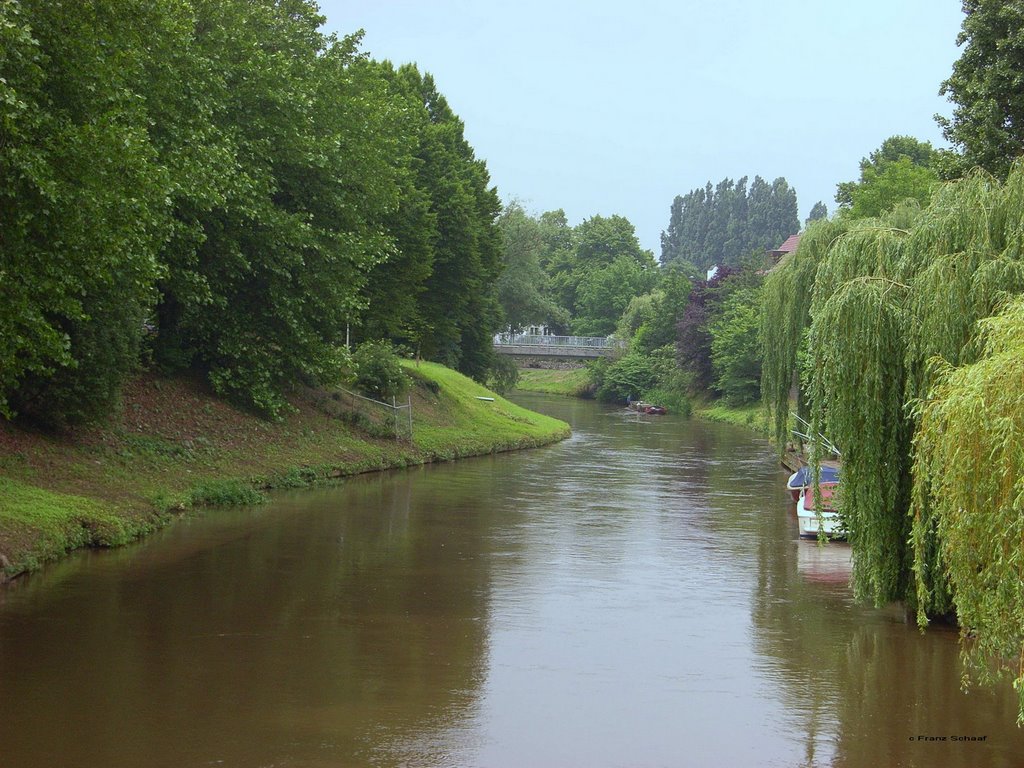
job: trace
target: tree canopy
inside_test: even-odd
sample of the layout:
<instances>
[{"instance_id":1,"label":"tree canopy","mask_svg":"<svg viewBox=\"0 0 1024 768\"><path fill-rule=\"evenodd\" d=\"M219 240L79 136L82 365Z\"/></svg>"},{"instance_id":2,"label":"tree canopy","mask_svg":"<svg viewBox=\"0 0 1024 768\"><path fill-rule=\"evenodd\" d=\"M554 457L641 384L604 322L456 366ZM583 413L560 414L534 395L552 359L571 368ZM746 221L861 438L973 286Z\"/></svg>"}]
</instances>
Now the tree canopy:
<instances>
[{"instance_id":1,"label":"tree canopy","mask_svg":"<svg viewBox=\"0 0 1024 768\"><path fill-rule=\"evenodd\" d=\"M805 226L810 224L812 222L828 217L828 210L826 205L821 201L817 201L811 209L807 218L805 221Z\"/></svg>"},{"instance_id":2,"label":"tree canopy","mask_svg":"<svg viewBox=\"0 0 1024 768\"><path fill-rule=\"evenodd\" d=\"M963 0L963 9L966 15L956 44L963 47L962 55L954 64L951 76L943 83L940 91L955 105L952 117L936 116L944 136L961 154L952 158L961 173L973 167L980 167L1000 178L1005 178L1014 160L1024 154L1024 7L1020 3L1001 0Z\"/></svg>"},{"instance_id":3,"label":"tree canopy","mask_svg":"<svg viewBox=\"0 0 1024 768\"><path fill-rule=\"evenodd\" d=\"M798 373L809 401L812 430L825 435L842 450L843 486L840 511L847 527L854 558L853 584L858 596L880 603L903 599L924 617L957 612L964 633L989 661L1006 664L1007 638L1017 638L1012 665L1019 672L1021 599L992 577L1014 572L1021 555L1010 481L1024 470L1014 426L1016 396L995 396L994 381L1018 394L1020 387L1008 384L1007 355L1018 353L1020 308L1009 310L1005 319L988 321L1012 297L1024 294L1024 168L1016 167L1004 185L981 171L939 188L928 207L899 206L882 218L823 222L810 229L794 254L766 279L763 321L765 398L775 414L777 434L785 435L789 402L784 394ZM952 465L954 451L972 451L955 455L977 471L967 486L954 488L946 477L963 479L966 468ZM984 538L1001 544L983 549L984 569L978 572L979 542ZM976 498L969 504L961 502L968 487ZM980 391L991 394L991 403L982 403Z\"/></svg>"},{"instance_id":4,"label":"tree canopy","mask_svg":"<svg viewBox=\"0 0 1024 768\"><path fill-rule=\"evenodd\" d=\"M6 0L0 1L0 127L0 197L4 210L0 232L0 411L59 426L108 413L124 380L136 370L143 341L163 368L201 372L221 394L273 416L285 407L284 393L296 382L323 383L340 377L346 335L413 341L427 355L484 379L492 356L490 337L501 317L494 287L501 268L497 194L463 135L462 126L428 74L369 61L359 50L359 34L341 38L322 32L323 18L312 0L186 0L176 3L104 0L83 4Z\"/></svg>"},{"instance_id":5,"label":"tree canopy","mask_svg":"<svg viewBox=\"0 0 1024 768\"><path fill-rule=\"evenodd\" d=\"M763 252L777 246L800 229L796 193L782 177L770 184L756 175L748 191L746 176L736 181L726 178L713 187L710 181L704 188L695 189L683 196L677 196L671 205L669 226L661 235L661 264L667 264L681 260L704 270L714 265L737 266L744 257L755 251Z\"/></svg>"},{"instance_id":6,"label":"tree canopy","mask_svg":"<svg viewBox=\"0 0 1024 768\"><path fill-rule=\"evenodd\" d=\"M929 142L922 142L908 136L892 136L885 140L880 147L861 160L859 181L844 182L837 185L836 199L841 211L856 218L876 217L891 210L899 204L909 199L926 206L939 179L939 175L936 169L937 153Z\"/></svg>"},{"instance_id":7,"label":"tree canopy","mask_svg":"<svg viewBox=\"0 0 1024 768\"><path fill-rule=\"evenodd\" d=\"M516 333L526 326L548 324L561 315L549 295L548 277L541 266L541 259L545 245L541 222L527 214L520 203L513 201L506 206L498 222L503 241L503 268L497 284L498 298L502 308L506 326Z\"/></svg>"}]
</instances>

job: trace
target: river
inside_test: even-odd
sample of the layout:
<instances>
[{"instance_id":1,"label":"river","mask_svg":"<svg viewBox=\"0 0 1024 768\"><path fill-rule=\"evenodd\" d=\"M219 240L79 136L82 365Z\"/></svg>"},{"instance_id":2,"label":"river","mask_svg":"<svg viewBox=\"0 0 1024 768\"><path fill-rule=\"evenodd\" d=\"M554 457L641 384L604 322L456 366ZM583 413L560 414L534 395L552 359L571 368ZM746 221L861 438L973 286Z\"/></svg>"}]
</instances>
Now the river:
<instances>
[{"instance_id":1,"label":"river","mask_svg":"<svg viewBox=\"0 0 1024 768\"><path fill-rule=\"evenodd\" d=\"M854 604L848 586L849 548L798 541L795 514L770 446L744 429L670 417L633 418L589 402L520 394L518 402L571 422L573 438L548 448L353 478L335 487L278 494L267 506L213 512L180 522L137 545L109 552L86 552L0 590L0 766L89 768L482 766L488 768L682 766L982 767L1024 765L1024 733L1015 727L1015 698L1010 686L962 691L956 632L939 629L921 633L895 609L878 610Z\"/></svg>"}]
</instances>

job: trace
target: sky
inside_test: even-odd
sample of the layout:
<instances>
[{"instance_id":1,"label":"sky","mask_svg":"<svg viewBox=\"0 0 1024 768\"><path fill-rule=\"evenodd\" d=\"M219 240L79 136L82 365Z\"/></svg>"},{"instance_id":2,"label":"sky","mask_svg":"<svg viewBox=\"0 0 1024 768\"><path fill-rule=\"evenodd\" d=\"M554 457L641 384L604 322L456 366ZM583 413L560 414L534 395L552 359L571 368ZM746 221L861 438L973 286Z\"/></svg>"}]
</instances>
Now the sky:
<instances>
[{"instance_id":1,"label":"sky","mask_svg":"<svg viewBox=\"0 0 1024 768\"><path fill-rule=\"evenodd\" d=\"M319 0L328 30L343 35L365 30L361 51L396 64L412 62L433 75L439 89L465 124L465 137L485 163L503 201L518 200L532 213L562 208L573 225L594 215L623 215L633 223L642 246L660 255L660 234L667 226L673 197L725 178L784 177L797 192L801 222L819 199L833 212L836 184L859 178L859 161L892 135L903 134L946 147L933 115L951 115L953 106L937 92L961 52L955 42L964 16L956 0L653 0L569 2L558 0Z\"/></svg>"}]
</instances>

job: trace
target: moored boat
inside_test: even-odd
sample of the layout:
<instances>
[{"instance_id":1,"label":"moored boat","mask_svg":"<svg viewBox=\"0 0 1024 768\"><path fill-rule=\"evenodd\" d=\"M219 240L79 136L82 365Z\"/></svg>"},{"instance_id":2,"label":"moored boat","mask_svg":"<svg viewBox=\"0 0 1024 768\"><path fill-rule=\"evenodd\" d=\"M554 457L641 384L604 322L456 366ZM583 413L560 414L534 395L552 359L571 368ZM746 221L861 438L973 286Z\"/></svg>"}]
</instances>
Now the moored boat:
<instances>
[{"instance_id":1,"label":"moored boat","mask_svg":"<svg viewBox=\"0 0 1024 768\"><path fill-rule=\"evenodd\" d=\"M799 535L806 538L818 538L820 533L831 539L845 539L845 532L835 506L835 496L839 486L838 480L828 481L823 480L819 483L820 493L820 510L815 507L814 489L813 485L802 488L797 503L797 512Z\"/></svg>"},{"instance_id":2,"label":"moored boat","mask_svg":"<svg viewBox=\"0 0 1024 768\"><path fill-rule=\"evenodd\" d=\"M659 415L663 415L667 414L667 408L663 406L644 402L638 400L636 401L628 401L627 405L630 408L641 413Z\"/></svg>"}]
</instances>

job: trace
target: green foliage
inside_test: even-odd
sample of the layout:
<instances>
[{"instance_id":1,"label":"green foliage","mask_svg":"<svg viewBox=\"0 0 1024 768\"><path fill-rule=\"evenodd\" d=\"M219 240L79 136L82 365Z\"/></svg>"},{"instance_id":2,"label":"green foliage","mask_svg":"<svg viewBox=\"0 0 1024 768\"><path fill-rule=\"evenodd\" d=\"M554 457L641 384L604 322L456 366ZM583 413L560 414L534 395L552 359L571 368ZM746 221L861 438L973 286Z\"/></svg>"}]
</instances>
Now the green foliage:
<instances>
[{"instance_id":1,"label":"green foliage","mask_svg":"<svg viewBox=\"0 0 1024 768\"><path fill-rule=\"evenodd\" d=\"M805 237L799 250L770 277L765 288L765 393L779 428L783 386L788 386L800 355L791 352L802 334L800 316L784 298L785 293L806 293L807 280L813 280L807 360L813 429L825 434L843 450L842 508L854 556L854 585L858 594L879 603L904 599L924 617L957 613L969 638L974 661L1020 659L1020 597L1006 585L1020 583L1020 511L1016 506L1021 442L1018 436L1022 307L1018 299L1002 318L985 321L1012 297L1024 294L1024 167L1015 167L1004 185L981 172L939 189L928 208L900 207L884 218L849 222L836 238ZM819 246L828 240L813 268L804 245Z\"/></svg>"},{"instance_id":2,"label":"green foliage","mask_svg":"<svg viewBox=\"0 0 1024 768\"><path fill-rule=\"evenodd\" d=\"M677 196L671 205L669 225L661 237L661 263L665 265L678 261L695 265L702 271L714 265L736 266L752 251L763 252L774 247L799 230L796 193L781 176L770 184L757 175L747 191L747 176L738 180L724 179L713 187L710 181L704 188L695 189L683 196Z\"/></svg>"},{"instance_id":3,"label":"green foliage","mask_svg":"<svg viewBox=\"0 0 1024 768\"><path fill-rule=\"evenodd\" d=\"M544 254L540 262L549 276L551 296L563 311L553 311L549 317L557 328L563 322L571 326L572 333L580 335L608 335L612 332L632 298L650 291L658 280L653 255L641 248L632 224L622 216L593 216L569 231L561 210L542 215L540 223Z\"/></svg>"},{"instance_id":4,"label":"green foliage","mask_svg":"<svg viewBox=\"0 0 1024 768\"><path fill-rule=\"evenodd\" d=\"M966 16L956 43L964 48L960 59L954 63L952 74L942 85L940 92L955 104L952 118L936 116L945 138L963 154L954 159L954 170L961 173L974 167L980 167L1000 178L1005 178L1024 146L1024 34L1024 8L1020 3L1001 0L964 0L963 5Z\"/></svg>"},{"instance_id":5,"label":"green foliage","mask_svg":"<svg viewBox=\"0 0 1024 768\"><path fill-rule=\"evenodd\" d=\"M877 217L890 211L905 200L916 200L922 207L927 205L940 177L936 169L937 153L929 142L922 142L908 136L892 136L884 141L880 147L860 162L861 177L859 181L840 183L837 188L836 200L847 214L855 218Z\"/></svg>"},{"instance_id":6,"label":"green foliage","mask_svg":"<svg viewBox=\"0 0 1024 768\"><path fill-rule=\"evenodd\" d=\"M514 360L510 357L503 355L495 355L490 373L488 377L488 387L499 393L504 394L515 388L519 378L519 370Z\"/></svg>"},{"instance_id":7,"label":"green foliage","mask_svg":"<svg viewBox=\"0 0 1024 768\"><path fill-rule=\"evenodd\" d=\"M910 430L904 415L904 353L903 336L907 320L903 307L906 289L881 276L861 279L855 277L838 283L838 289L819 302L817 288L809 343L813 354L813 375L810 392L813 431L827 436L843 451L842 515L855 556L853 577L855 595L881 604L906 597L909 574L907 485ZM841 259L855 259L869 243L851 240L845 252L831 258L819 272L819 286L829 285L822 271L847 266Z\"/></svg>"},{"instance_id":8,"label":"green foliage","mask_svg":"<svg viewBox=\"0 0 1024 768\"><path fill-rule=\"evenodd\" d=\"M818 201L811 209L805 222L805 226L809 226L812 222L827 218L828 216L828 210L826 205L822 201Z\"/></svg>"},{"instance_id":9,"label":"green foliage","mask_svg":"<svg viewBox=\"0 0 1024 768\"><path fill-rule=\"evenodd\" d=\"M647 357L635 352L631 352L618 360L608 365L601 373L597 395L598 399L608 402L625 402L627 398L640 399L646 391L652 388L656 380L656 375Z\"/></svg>"},{"instance_id":10,"label":"green foliage","mask_svg":"<svg viewBox=\"0 0 1024 768\"><path fill-rule=\"evenodd\" d=\"M920 425L915 440L913 521L916 547L915 562L921 621L926 621L923 608L931 602L932 580L929 570L937 561L946 565L970 665L985 680L995 670L1011 674L1020 697L1020 714L1024 718L1024 539L1024 402L1021 397L1021 383L1024 379L1024 299L1017 298L1001 313L981 323L983 351L976 362L957 368L943 363L927 399L919 402ZM934 537L942 544L938 557L922 545Z\"/></svg>"},{"instance_id":11,"label":"green foliage","mask_svg":"<svg viewBox=\"0 0 1024 768\"><path fill-rule=\"evenodd\" d=\"M133 370L144 319L153 301L152 285L158 274L156 252L169 226L164 201L167 178L155 161L147 130L149 122L142 97L145 83L140 80L146 53L138 38L150 30L164 32L174 11L128 0L105 0L82 8L72 4L7 0L0 5L0 58L4 75L0 84L0 209L0 243L0 414L18 411L38 421L57 426L98 418L111 406L125 377Z\"/></svg>"},{"instance_id":12,"label":"green foliage","mask_svg":"<svg viewBox=\"0 0 1024 768\"><path fill-rule=\"evenodd\" d=\"M577 289L576 316L571 326L577 335L606 336L613 332L618 321L632 299L650 290L656 278L653 261L642 263L629 256L621 255L605 266L592 268L585 271Z\"/></svg>"},{"instance_id":13,"label":"green foliage","mask_svg":"<svg viewBox=\"0 0 1024 768\"><path fill-rule=\"evenodd\" d=\"M491 364L491 335L500 322L494 285L501 268L497 194L462 134L462 126L427 75L365 60L358 35L342 38L322 32L323 18L313 0L187 0L175 3L117 0L82 3L0 0L0 208L0 411L61 427L108 413L125 378L135 370L144 333L153 360L164 368L201 370L218 392L273 417L286 411L285 392L295 383L329 383L341 366L345 337L400 339L482 378Z\"/></svg>"},{"instance_id":14,"label":"green foliage","mask_svg":"<svg viewBox=\"0 0 1024 768\"><path fill-rule=\"evenodd\" d=\"M806 400L801 395L799 371L806 352L806 340L810 322L811 299L818 268L837 239L850 226L846 220L820 220L808 228L795 252L789 255L766 277L763 289L761 323L759 337L761 348L762 374L761 393L774 425L773 433L778 450L783 451L789 434L789 415L791 408L791 392L797 388L796 404L801 418L807 418Z\"/></svg>"},{"instance_id":15,"label":"green foliage","mask_svg":"<svg viewBox=\"0 0 1024 768\"><path fill-rule=\"evenodd\" d=\"M728 406L742 406L759 400L761 374L760 351L757 334L760 323L760 290L748 288L736 291L723 302L720 314L709 323L711 339L711 360L715 378L715 387L722 395Z\"/></svg>"},{"instance_id":16,"label":"green foliage","mask_svg":"<svg viewBox=\"0 0 1024 768\"><path fill-rule=\"evenodd\" d=\"M655 308L663 294L657 289L652 292L633 297L619 319L614 332L617 337L623 339L634 339L635 335L651 322L655 313Z\"/></svg>"},{"instance_id":17,"label":"green foliage","mask_svg":"<svg viewBox=\"0 0 1024 768\"><path fill-rule=\"evenodd\" d=\"M408 146L399 146L393 160L398 167L398 205L384 213L382 224L394 244L384 252L382 261L371 268L361 292L360 311L352 320L353 337L358 340L389 338L396 341L406 341L418 350L423 338L431 332L422 309L423 295L432 272L436 245L441 237L431 194L422 179L424 171L423 139L429 129L430 115L418 96L402 84L391 63L357 62L356 66L374 70L387 84L389 94L395 105L392 115L401 135L409 137Z\"/></svg>"},{"instance_id":18,"label":"green foliage","mask_svg":"<svg viewBox=\"0 0 1024 768\"><path fill-rule=\"evenodd\" d=\"M556 304L548 296L548 278L540 264L544 243L540 222L527 214L519 203L513 201L505 209L498 221L503 241L502 271L497 282L497 296L502 307L505 323L515 333L527 326L546 324L557 312Z\"/></svg>"},{"instance_id":19,"label":"green foliage","mask_svg":"<svg viewBox=\"0 0 1024 768\"><path fill-rule=\"evenodd\" d=\"M380 400L385 400L402 394L411 383L396 353L388 342L363 342L352 355L356 386L365 393Z\"/></svg>"},{"instance_id":20,"label":"green foliage","mask_svg":"<svg viewBox=\"0 0 1024 768\"><path fill-rule=\"evenodd\" d=\"M502 209L485 164L477 158L464 136L462 121L455 115L430 74L421 74L414 65L404 65L389 77L392 90L424 112L415 152L418 187L426 193L438 236L433 242L432 267L419 296L416 338L410 338L425 357L449 365L479 381L485 380L493 359L492 336L501 326L501 308L496 295L496 282L501 271L502 241L496 221Z\"/></svg>"},{"instance_id":21,"label":"green foliage","mask_svg":"<svg viewBox=\"0 0 1024 768\"><path fill-rule=\"evenodd\" d=\"M188 498L190 504L194 506L219 506L242 505L254 505L266 502L267 496L247 482L240 480L210 480L197 484L190 490Z\"/></svg>"},{"instance_id":22,"label":"green foliage","mask_svg":"<svg viewBox=\"0 0 1024 768\"><path fill-rule=\"evenodd\" d=\"M645 318L642 326L632 342L643 351L650 352L666 345L674 345L677 335L677 326L688 304L692 287L692 283L683 267L678 264L674 264L662 268L658 290L653 294L654 298L649 316Z\"/></svg>"},{"instance_id":23,"label":"green foliage","mask_svg":"<svg viewBox=\"0 0 1024 768\"><path fill-rule=\"evenodd\" d=\"M937 161L937 154L930 142L918 140L907 135L894 135L884 140L878 149L874 150L860 161L861 181L842 182L837 185L836 202L843 208L852 208L856 194L865 184L883 174L892 165L906 160L913 167L927 169L934 168Z\"/></svg>"},{"instance_id":24,"label":"green foliage","mask_svg":"<svg viewBox=\"0 0 1024 768\"><path fill-rule=\"evenodd\" d=\"M390 247L379 223L398 203L399 173L392 159L409 153L384 82L373 69L356 66L358 38L336 39L318 32L322 20L312 3L256 3L234 1L196 5L196 33L191 50L202 66L188 72L209 107L197 113L206 122L196 127L196 107L185 102L167 116L178 140L198 130L209 136L204 147L219 174L210 184L179 185L173 200L181 227L164 251L167 279L162 282L157 357L166 363L189 361L207 371L215 390L273 416L284 409L283 392L292 381L328 382L340 366L339 343L359 303L358 291L368 270ZM360 184L339 183L345 178L360 178Z\"/></svg>"}]
</instances>

